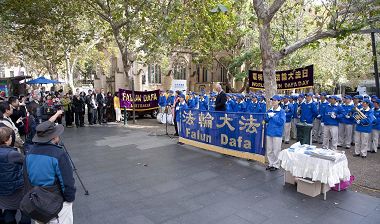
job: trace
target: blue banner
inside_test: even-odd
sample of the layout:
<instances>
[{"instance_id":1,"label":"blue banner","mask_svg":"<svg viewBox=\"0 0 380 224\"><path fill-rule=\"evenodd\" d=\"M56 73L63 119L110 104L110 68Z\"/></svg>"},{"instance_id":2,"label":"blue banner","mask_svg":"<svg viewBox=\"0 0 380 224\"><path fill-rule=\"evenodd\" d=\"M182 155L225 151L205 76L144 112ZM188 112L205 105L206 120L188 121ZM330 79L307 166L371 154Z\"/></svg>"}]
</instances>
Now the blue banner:
<instances>
[{"instance_id":1,"label":"blue banner","mask_svg":"<svg viewBox=\"0 0 380 224\"><path fill-rule=\"evenodd\" d=\"M265 156L264 141L264 114L232 113L213 111L202 111L194 109L181 110L180 133L180 137L189 140L238 152L249 153ZM236 153L232 153L223 151L222 153L233 155L237 154ZM189 142L185 140L181 141L185 143ZM241 153L237 153L241 158Z\"/></svg>"}]
</instances>

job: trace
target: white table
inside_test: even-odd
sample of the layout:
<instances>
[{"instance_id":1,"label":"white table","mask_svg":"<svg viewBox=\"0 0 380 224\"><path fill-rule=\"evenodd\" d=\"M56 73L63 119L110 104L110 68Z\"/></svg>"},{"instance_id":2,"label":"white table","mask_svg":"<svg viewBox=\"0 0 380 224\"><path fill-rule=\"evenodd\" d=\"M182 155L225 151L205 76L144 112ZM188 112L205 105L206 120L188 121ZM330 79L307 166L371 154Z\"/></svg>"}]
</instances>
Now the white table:
<instances>
[{"instance_id":1,"label":"white table","mask_svg":"<svg viewBox=\"0 0 380 224\"><path fill-rule=\"evenodd\" d=\"M336 161L333 161L310 156L311 155L304 154L304 150L295 150L294 152L289 149L285 149L279 153L279 158L281 161L281 166L285 171L289 171L293 176L303 178L309 178L313 181L319 181L323 184L329 185L329 187L333 187L342 180L349 180L351 175L350 171L348 167L348 162L346 157L344 154L338 153L336 155ZM326 190L323 191L325 201L326 199ZM321 189L327 189L324 185Z\"/></svg>"}]
</instances>

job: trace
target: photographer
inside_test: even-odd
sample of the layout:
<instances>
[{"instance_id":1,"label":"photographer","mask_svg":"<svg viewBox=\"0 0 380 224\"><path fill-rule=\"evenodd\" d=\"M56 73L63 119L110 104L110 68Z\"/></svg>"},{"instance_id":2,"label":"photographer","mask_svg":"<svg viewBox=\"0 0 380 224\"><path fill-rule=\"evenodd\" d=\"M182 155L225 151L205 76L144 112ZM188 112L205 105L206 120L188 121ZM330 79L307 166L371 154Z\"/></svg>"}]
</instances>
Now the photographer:
<instances>
[{"instance_id":1,"label":"photographer","mask_svg":"<svg viewBox=\"0 0 380 224\"><path fill-rule=\"evenodd\" d=\"M63 200L63 208L58 212L58 217L51 220L47 223L73 224L73 214L72 205L75 198L76 189L72 166L68 156L59 144L61 140L61 136L64 131L64 127L59 124L54 126L54 121L49 120L40 124L36 128L36 134L33 138L33 142L35 143L28 153L26 157L27 176L31 185L33 186L48 187L53 192L62 196ZM57 117L62 111L59 112L51 118Z\"/></svg>"},{"instance_id":2,"label":"photographer","mask_svg":"<svg viewBox=\"0 0 380 224\"><path fill-rule=\"evenodd\" d=\"M62 105L57 105L55 101L54 102L51 95L49 95L48 97L47 95L46 101L43 103L42 108L43 113L42 114L42 121L46 121L50 119L50 117L54 115L57 111L61 109ZM59 122L61 121L61 117L60 116L57 120L57 122Z\"/></svg>"},{"instance_id":3,"label":"photographer","mask_svg":"<svg viewBox=\"0 0 380 224\"><path fill-rule=\"evenodd\" d=\"M14 97L9 97L8 101L12 108L13 108L13 112L11 116L10 114L10 117L12 121L16 126L17 127L20 134L20 135L24 135L24 123L23 123L26 116L26 110L25 106L21 106L19 102L18 98L13 96ZM17 122L21 117L22 122L17 123Z\"/></svg>"}]
</instances>

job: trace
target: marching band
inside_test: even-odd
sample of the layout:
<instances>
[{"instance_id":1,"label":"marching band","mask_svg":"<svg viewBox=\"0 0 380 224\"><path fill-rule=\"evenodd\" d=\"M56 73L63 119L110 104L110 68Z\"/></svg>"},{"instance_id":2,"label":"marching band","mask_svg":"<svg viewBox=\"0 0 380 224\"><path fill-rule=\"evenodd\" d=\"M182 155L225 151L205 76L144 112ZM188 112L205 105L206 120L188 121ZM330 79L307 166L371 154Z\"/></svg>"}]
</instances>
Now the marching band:
<instances>
[{"instance_id":1,"label":"marching band","mask_svg":"<svg viewBox=\"0 0 380 224\"><path fill-rule=\"evenodd\" d=\"M353 155L357 157L367 158L367 152L376 153L379 146L380 120L380 99L376 96L363 96L357 95L353 97L347 95L342 98L334 95L329 96L324 92L317 94L310 93L291 96L289 95L282 96L276 95L270 98L268 102L262 92L260 91L254 93L244 94L226 93L227 100L225 112L266 113L266 118L267 132L266 136L267 146L267 155L269 163L268 170L274 171L278 168L277 156L281 147L282 142L289 144L291 139L296 139L296 124L301 122L313 126L312 131L312 137L313 143L321 143L323 148L335 149L342 147L349 149L354 145L355 147ZM186 96L179 92L175 96L173 91L162 92L159 99L160 113L166 112L174 115L174 123L179 122L179 112L181 108L197 109L207 111L215 111L215 100L218 94L214 92L207 94L204 92L199 93L189 92ZM267 103L271 105L267 110Z\"/></svg>"}]
</instances>

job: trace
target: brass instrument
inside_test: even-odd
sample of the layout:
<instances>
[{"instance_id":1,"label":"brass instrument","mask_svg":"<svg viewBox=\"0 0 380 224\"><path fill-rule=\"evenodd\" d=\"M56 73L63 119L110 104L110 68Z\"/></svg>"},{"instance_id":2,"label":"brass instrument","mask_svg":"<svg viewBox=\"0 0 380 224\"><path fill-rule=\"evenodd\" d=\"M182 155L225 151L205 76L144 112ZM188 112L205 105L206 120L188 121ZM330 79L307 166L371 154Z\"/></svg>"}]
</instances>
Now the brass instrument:
<instances>
[{"instance_id":1,"label":"brass instrument","mask_svg":"<svg viewBox=\"0 0 380 224\"><path fill-rule=\"evenodd\" d=\"M354 111L353 116L356 121L359 121L367 118L367 117L361 110L356 107L355 106L352 110Z\"/></svg>"}]
</instances>

